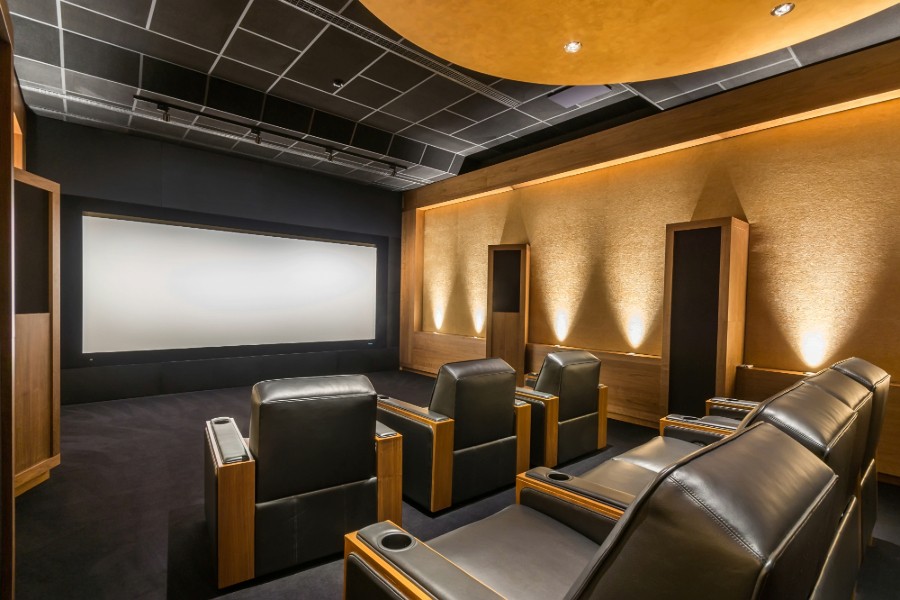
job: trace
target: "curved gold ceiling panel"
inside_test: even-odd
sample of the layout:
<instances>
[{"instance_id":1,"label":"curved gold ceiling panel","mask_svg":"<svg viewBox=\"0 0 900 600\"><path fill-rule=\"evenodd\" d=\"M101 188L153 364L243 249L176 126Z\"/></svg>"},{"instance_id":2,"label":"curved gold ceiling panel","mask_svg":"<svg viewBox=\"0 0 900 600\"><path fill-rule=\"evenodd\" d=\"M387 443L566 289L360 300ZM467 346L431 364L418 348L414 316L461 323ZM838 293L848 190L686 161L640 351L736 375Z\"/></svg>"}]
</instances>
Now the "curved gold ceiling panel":
<instances>
[{"instance_id":1,"label":"curved gold ceiling panel","mask_svg":"<svg viewBox=\"0 0 900 600\"><path fill-rule=\"evenodd\" d=\"M559 85L585 85L650 80L704 70L747 59L790 46L855 22L897 3L891 0L795 0L795 10L779 18L770 14L778 0L633 0L624 3L599 0L361 0L374 14L406 39L439 57L470 69L508 79ZM576 53L565 53L564 46L571 41L581 42L581 50Z\"/></svg>"}]
</instances>

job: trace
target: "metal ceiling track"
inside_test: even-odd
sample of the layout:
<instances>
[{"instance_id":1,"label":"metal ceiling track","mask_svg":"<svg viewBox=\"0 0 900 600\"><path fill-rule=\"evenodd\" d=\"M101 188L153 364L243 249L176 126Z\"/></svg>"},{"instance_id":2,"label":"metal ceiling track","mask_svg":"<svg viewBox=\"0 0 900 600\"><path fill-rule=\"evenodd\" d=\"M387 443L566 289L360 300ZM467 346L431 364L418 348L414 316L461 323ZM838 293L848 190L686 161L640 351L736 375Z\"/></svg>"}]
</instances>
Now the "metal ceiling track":
<instances>
[{"instance_id":1,"label":"metal ceiling track","mask_svg":"<svg viewBox=\"0 0 900 600\"><path fill-rule=\"evenodd\" d=\"M309 0L281 0L281 1L346 32L365 40L393 53L484 96L496 101L506 106L514 108L519 106L521 102L481 82L443 64L413 49L398 43L329 9Z\"/></svg>"},{"instance_id":2,"label":"metal ceiling track","mask_svg":"<svg viewBox=\"0 0 900 600\"><path fill-rule=\"evenodd\" d=\"M320 161L325 161L355 169L422 185L431 183L427 180L399 172L407 167L394 163L369 157L346 150L321 144L263 127L249 125L188 108L146 97L135 95L135 99L156 105L160 110L159 116L84 97L70 95L34 86L22 85L24 91L62 99L67 101L96 107L120 114L153 121L165 122L170 125L193 131L199 131L235 141L247 142L293 155ZM175 110L242 127L257 135L255 140L244 135L227 132L200 124L173 119L165 120L168 109ZM264 133L323 149L321 153L281 145L269 142L260 137ZM122 126L100 120L61 113L55 113L62 117L73 116L79 119L90 120L122 128ZM341 154L378 164L363 164L341 158ZM55 112L45 109L41 109L47 112Z\"/></svg>"}]
</instances>

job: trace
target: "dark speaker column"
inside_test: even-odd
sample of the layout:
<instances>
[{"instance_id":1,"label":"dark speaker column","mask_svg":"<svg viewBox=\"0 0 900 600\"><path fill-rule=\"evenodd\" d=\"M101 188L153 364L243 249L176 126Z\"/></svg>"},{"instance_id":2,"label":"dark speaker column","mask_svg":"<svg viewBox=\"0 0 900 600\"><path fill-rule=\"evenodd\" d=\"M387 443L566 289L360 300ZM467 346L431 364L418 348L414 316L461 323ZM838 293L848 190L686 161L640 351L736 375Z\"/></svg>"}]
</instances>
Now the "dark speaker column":
<instances>
[{"instance_id":1,"label":"dark speaker column","mask_svg":"<svg viewBox=\"0 0 900 600\"><path fill-rule=\"evenodd\" d=\"M488 309L486 335L486 356L502 358L516 370L518 386L523 385L525 368L525 346L527 342L528 325L530 253L530 247L527 243L514 245L489 245L488 262Z\"/></svg>"},{"instance_id":2,"label":"dark speaker column","mask_svg":"<svg viewBox=\"0 0 900 600\"><path fill-rule=\"evenodd\" d=\"M662 361L662 398L668 401L667 412L699 416L705 413L705 400L714 396L729 396L734 393L735 368L743 362L744 325L749 226L746 222L732 218L667 225L663 352Z\"/></svg>"}]
</instances>

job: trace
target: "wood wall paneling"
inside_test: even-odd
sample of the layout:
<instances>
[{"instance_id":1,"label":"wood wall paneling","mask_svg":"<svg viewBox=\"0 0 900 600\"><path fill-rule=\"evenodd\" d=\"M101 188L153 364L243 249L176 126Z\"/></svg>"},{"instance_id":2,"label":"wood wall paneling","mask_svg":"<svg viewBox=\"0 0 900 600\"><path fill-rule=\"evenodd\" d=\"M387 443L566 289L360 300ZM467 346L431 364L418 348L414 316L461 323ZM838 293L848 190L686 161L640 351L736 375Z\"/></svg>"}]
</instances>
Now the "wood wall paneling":
<instances>
[{"instance_id":1,"label":"wood wall paneling","mask_svg":"<svg viewBox=\"0 0 900 600\"><path fill-rule=\"evenodd\" d=\"M659 419L667 413L660 397L661 359L656 356L611 352L588 348L578 348L592 353L601 360L600 382L606 387L607 416L611 418L649 427L656 428ZM542 344L528 343L526 355L526 368L533 372L539 371L546 355L551 352L576 348Z\"/></svg>"}]
</instances>

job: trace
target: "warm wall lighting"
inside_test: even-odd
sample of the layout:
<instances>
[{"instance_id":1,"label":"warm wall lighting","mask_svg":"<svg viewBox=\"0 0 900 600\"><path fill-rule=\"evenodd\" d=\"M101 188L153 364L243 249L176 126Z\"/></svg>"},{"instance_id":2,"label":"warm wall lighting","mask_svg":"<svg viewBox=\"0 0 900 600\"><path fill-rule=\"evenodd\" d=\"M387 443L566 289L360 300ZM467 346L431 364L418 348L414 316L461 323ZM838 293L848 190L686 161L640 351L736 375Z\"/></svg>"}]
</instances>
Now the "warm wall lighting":
<instances>
[{"instance_id":1,"label":"warm wall lighting","mask_svg":"<svg viewBox=\"0 0 900 600\"><path fill-rule=\"evenodd\" d=\"M569 315L564 310L557 310L554 317L553 327L556 337L559 342L564 342L568 335L571 324Z\"/></svg>"},{"instance_id":2,"label":"warm wall lighting","mask_svg":"<svg viewBox=\"0 0 900 600\"><path fill-rule=\"evenodd\" d=\"M442 328L445 315L445 311L444 307L434 306L433 309L433 322L436 330L438 331Z\"/></svg>"},{"instance_id":3,"label":"warm wall lighting","mask_svg":"<svg viewBox=\"0 0 900 600\"><path fill-rule=\"evenodd\" d=\"M484 307L477 307L473 312L473 322L475 330L478 335L482 334L484 330L486 316L486 312Z\"/></svg>"},{"instance_id":4,"label":"warm wall lighting","mask_svg":"<svg viewBox=\"0 0 900 600\"><path fill-rule=\"evenodd\" d=\"M632 348L637 349L641 344L643 342L646 335L646 322L642 315L638 313L632 313L627 322L626 327L626 335L628 342Z\"/></svg>"},{"instance_id":5,"label":"warm wall lighting","mask_svg":"<svg viewBox=\"0 0 900 600\"><path fill-rule=\"evenodd\" d=\"M826 339L823 333L818 330L806 331L802 336L800 348L802 358L806 365L812 368L820 367L825 361L827 346Z\"/></svg>"}]
</instances>

